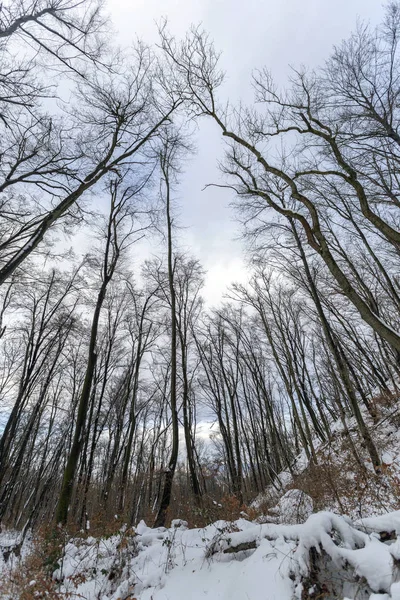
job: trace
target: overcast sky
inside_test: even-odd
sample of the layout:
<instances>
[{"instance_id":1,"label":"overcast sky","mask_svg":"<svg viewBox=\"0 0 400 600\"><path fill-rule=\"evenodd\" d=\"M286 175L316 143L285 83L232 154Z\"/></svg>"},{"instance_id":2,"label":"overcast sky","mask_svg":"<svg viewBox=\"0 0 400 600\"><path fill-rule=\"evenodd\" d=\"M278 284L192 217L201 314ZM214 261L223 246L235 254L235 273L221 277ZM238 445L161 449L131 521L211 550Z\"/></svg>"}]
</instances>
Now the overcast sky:
<instances>
[{"instance_id":1,"label":"overcast sky","mask_svg":"<svg viewBox=\"0 0 400 600\"><path fill-rule=\"evenodd\" d=\"M379 0L160 0L108 0L108 9L121 46L129 45L137 36L150 43L157 40L156 24L163 16L168 18L170 31L177 36L182 36L192 24L202 24L214 40L217 49L222 51L222 66L226 73L224 93L233 102L251 100L250 78L253 69L267 66L280 86L285 83L289 70L288 64L316 67L328 57L333 45L348 37L360 17L376 25L381 19L383 8ZM177 198L180 208L180 222L187 228L180 236L182 246L190 249L208 271L205 293L206 300L211 304L219 301L226 286L234 280L245 279L243 244L239 241L240 227L235 223L233 211L229 206L232 196L228 191L212 189L203 190L205 184L218 181L219 175L216 165L218 157L222 157L222 145L219 133L212 122L203 121L197 136L198 154L187 164Z\"/></svg>"}]
</instances>

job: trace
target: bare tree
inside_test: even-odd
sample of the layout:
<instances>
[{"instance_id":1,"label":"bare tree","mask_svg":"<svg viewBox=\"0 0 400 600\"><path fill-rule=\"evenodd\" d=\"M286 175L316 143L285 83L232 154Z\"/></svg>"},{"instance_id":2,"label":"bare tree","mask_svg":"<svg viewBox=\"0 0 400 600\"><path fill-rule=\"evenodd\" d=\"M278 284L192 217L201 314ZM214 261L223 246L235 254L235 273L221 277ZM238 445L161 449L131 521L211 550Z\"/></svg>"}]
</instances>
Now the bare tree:
<instances>
[{"instance_id":1,"label":"bare tree","mask_svg":"<svg viewBox=\"0 0 400 600\"><path fill-rule=\"evenodd\" d=\"M308 75L302 72L294 72L292 88L280 95L266 70L255 75L254 84L257 102L262 104L260 112L252 108L233 111L220 108L216 93L224 77L218 66L218 56L206 34L194 28L180 45L162 28L160 32L163 48L170 61L175 82L187 99L189 114L210 116L218 126L227 142L227 156L222 169L232 183L227 184L241 199L254 207L254 212L259 212L262 204L285 219L292 219L302 227L309 245L322 259L344 294L355 307L364 321L398 353L400 352L400 336L389 322L382 319L357 290L351 277L336 258L329 235L324 226L325 210L319 189L328 182L337 182L343 188L352 205L383 238L398 248L400 237L392 212L398 207L391 196L377 197L371 183L371 178L366 178L358 163L359 143L374 149L374 161L379 163L379 180L385 174L387 187L393 189L395 168L392 130L381 126L379 132L366 125L360 133L353 131L351 113L346 107L351 95L349 87L342 94L343 101L337 100L340 83L346 87L344 72L339 72L335 99L328 86L325 72ZM390 105L394 110L397 87L393 82L396 60L398 11L394 3L388 11L389 42L391 46L383 52L386 58L385 69L375 79L379 97L389 98ZM380 48L371 48L373 33L367 36L366 44L371 51L368 55L370 66L380 63ZM288 148L280 161L276 154L277 142L282 139L283 149L288 138ZM352 100L355 111L363 109L360 95ZM361 85L369 86L369 79L360 66L359 76L364 78ZM331 185L331 206L338 200ZM386 213L384 217L371 208L372 204ZM386 31L381 36L382 44L387 43L388 35ZM371 116L366 120L357 121L358 126L373 120ZM351 50L345 55L351 61ZM390 90L387 95L385 85Z\"/></svg>"},{"instance_id":2,"label":"bare tree","mask_svg":"<svg viewBox=\"0 0 400 600\"><path fill-rule=\"evenodd\" d=\"M104 256L101 268L101 282L93 314L90 334L90 338L86 368L85 377L78 405L73 440L64 472L62 485L56 512L56 522L62 526L66 525L76 471L83 444L85 426L97 358L97 339L100 317L108 286L112 279L122 253L132 244L133 238L137 235L138 231L134 229L134 210L131 202L137 191L129 187L122 188L123 182L120 180L111 180L109 185L110 195L110 211L106 228Z\"/></svg>"}]
</instances>

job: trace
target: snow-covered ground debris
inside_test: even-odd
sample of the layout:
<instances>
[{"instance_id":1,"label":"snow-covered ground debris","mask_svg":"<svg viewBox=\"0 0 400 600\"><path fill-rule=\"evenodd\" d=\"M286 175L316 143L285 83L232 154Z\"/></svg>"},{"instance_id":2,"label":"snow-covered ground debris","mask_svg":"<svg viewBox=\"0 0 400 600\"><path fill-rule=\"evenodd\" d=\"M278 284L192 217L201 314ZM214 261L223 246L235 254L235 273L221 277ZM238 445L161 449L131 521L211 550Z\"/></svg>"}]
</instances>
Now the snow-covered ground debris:
<instances>
[{"instance_id":1,"label":"snow-covered ground debris","mask_svg":"<svg viewBox=\"0 0 400 600\"><path fill-rule=\"evenodd\" d=\"M316 598L325 592L325 598L338 598L345 592L348 598L369 598L375 600L385 595L388 600L396 597L399 587L400 537L394 536L389 541L379 536L384 532L400 531L400 511L354 523L349 518L326 512L309 515L305 522L285 525L277 524L255 524L242 518L232 523L220 521L203 529L188 529L186 522L174 521L171 528L149 529L143 522L135 529L106 540L73 541L66 547L63 565L55 575L62 583L62 588L67 592L80 594L89 599L115 600L135 597L139 600L185 600L189 589L192 600L199 600L205 597L230 600L290 600L294 598ZM84 575L88 579L76 586L77 574Z\"/></svg>"},{"instance_id":2,"label":"snow-covered ground debris","mask_svg":"<svg viewBox=\"0 0 400 600\"><path fill-rule=\"evenodd\" d=\"M354 522L348 518L327 512L311 514L304 523L284 524L269 523L261 524L242 519L232 522L220 521L201 529L189 529L184 521L175 520L170 528L151 529L142 521L136 528L124 529L109 538L73 538L66 545L58 568L53 574L59 596L76 600L185 600L189 597L193 600L244 600L286 600L299 599L400 600L400 511ZM4 595L1 600L12 600Z\"/></svg>"}]
</instances>

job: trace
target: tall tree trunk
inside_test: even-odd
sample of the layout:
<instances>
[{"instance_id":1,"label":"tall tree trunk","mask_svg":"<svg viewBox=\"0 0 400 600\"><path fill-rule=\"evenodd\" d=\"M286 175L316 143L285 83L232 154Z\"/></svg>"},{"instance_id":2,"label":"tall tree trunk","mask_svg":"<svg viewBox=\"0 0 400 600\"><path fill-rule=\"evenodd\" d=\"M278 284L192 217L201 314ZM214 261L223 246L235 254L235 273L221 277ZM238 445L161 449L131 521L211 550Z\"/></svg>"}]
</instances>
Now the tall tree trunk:
<instances>
[{"instance_id":1,"label":"tall tree trunk","mask_svg":"<svg viewBox=\"0 0 400 600\"><path fill-rule=\"evenodd\" d=\"M300 253L309 286L310 293L316 307L328 345L333 356L339 373L343 383L361 434L365 443L372 462L375 469L378 470L381 462L379 456L359 407L358 401L350 376L347 364L342 352L337 344L329 323L324 312L315 283L311 274L306 256L299 236L294 223L291 221L292 230Z\"/></svg>"},{"instance_id":2,"label":"tall tree trunk","mask_svg":"<svg viewBox=\"0 0 400 600\"><path fill-rule=\"evenodd\" d=\"M87 364L83 386L79 401L74 434L71 448L64 471L62 484L55 515L57 523L62 526L66 525L68 517L68 510L70 505L77 466L79 461L84 440L86 418L88 410L97 357L96 346L100 315L106 294L107 287L113 276L119 256L119 248L117 244L115 230L116 224L115 219L118 209L115 214L115 197L117 186L112 197L110 214L108 223L106 245L102 273L102 283L98 295L91 325Z\"/></svg>"},{"instance_id":3,"label":"tall tree trunk","mask_svg":"<svg viewBox=\"0 0 400 600\"><path fill-rule=\"evenodd\" d=\"M174 283L174 265L172 243L172 223L170 207L170 192L169 169L168 158L164 155L161 160L161 166L165 180L166 192L167 243L168 247L168 280L170 297L171 319L171 363L170 386L170 403L172 422L172 447L169 462L165 474L164 486L158 511L153 527L165 526L167 511L170 505L173 481L178 458L179 446L179 430L177 406L177 328L176 297Z\"/></svg>"}]
</instances>

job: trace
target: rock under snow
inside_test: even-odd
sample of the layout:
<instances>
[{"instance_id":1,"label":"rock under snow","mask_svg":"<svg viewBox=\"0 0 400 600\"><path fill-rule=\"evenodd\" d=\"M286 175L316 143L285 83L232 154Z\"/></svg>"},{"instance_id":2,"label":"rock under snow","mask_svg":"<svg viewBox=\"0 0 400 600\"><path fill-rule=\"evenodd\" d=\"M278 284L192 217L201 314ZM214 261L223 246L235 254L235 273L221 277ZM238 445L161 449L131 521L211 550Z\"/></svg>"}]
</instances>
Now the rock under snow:
<instances>
[{"instance_id":1,"label":"rock under snow","mask_svg":"<svg viewBox=\"0 0 400 600\"><path fill-rule=\"evenodd\" d=\"M313 512L313 502L312 498L302 491L297 489L289 489L284 495L277 504L276 509L278 517L278 522L282 524L295 524L304 523Z\"/></svg>"}]
</instances>

